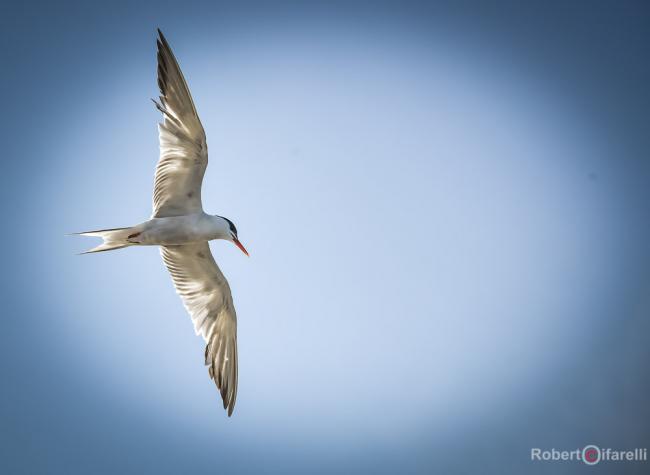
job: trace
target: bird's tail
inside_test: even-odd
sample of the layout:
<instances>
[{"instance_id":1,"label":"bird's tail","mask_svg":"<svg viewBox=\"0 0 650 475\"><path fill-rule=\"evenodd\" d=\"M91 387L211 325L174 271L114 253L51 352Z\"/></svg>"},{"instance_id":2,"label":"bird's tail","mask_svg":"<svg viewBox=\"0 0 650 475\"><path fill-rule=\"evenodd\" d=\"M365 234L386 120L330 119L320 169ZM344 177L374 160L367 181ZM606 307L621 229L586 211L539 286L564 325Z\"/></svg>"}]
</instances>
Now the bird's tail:
<instances>
[{"instance_id":1,"label":"bird's tail","mask_svg":"<svg viewBox=\"0 0 650 475\"><path fill-rule=\"evenodd\" d=\"M78 235L96 237L101 237L105 241L101 244L80 254L94 253L118 249L137 244L134 242L129 242L129 237L138 232L135 227L128 227L124 228L119 228L89 231L74 234Z\"/></svg>"}]
</instances>

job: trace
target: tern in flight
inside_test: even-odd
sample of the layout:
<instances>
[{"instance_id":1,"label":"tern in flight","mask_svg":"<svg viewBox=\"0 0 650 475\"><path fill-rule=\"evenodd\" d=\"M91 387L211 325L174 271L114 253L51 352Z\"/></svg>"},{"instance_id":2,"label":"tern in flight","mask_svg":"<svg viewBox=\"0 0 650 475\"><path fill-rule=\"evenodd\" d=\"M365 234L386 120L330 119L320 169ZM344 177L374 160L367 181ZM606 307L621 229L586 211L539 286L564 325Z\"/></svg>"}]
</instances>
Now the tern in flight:
<instances>
[{"instance_id":1,"label":"tern in flight","mask_svg":"<svg viewBox=\"0 0 650 475\"><path fill-rule=\"evenodd\" d=\"M206 136L184 77L167 41L158 29L157 51L157 70L160 101L153 101L164 117L159 126L160 157L155 171L152 218L147 221L132 227L90 231L77 234L103 238L102 244L86 252L91 253L113 250L131 246L155 245L160 247L162 258L171 276L176 289L192 319L196 333L202 335L206 342L205 363L220 393L228 416L232 414L236 401L238 377L237 360L237 329L236 314L229 285L212 256L208 241L220 238L232 242L245 254L249 254L238 239L237 230L233 222L224 217L206 214L203 210L201 196L202 181L208 164Z\"/></svg>"}]
</instances>

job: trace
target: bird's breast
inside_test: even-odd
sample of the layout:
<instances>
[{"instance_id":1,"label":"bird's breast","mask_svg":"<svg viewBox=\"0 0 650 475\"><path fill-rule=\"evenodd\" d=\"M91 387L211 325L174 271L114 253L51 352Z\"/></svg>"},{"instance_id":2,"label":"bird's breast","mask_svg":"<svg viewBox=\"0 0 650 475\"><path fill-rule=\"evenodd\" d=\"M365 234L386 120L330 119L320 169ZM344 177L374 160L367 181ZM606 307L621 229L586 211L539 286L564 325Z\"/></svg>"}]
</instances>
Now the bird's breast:
<instances>
[{"instance_id":1,"label":"bird's breast","mask_svg":"<svg viewBox=\"0 0 650 475\"><path fill-rule=\"evenodd\" d=\"M210 240L210 230L203 224L200 216L194 215L173 217L161 218L153 218L145 224L145 228L140 237L141 244L148 245L177 245Z\"/></svg>"}]
</instances>

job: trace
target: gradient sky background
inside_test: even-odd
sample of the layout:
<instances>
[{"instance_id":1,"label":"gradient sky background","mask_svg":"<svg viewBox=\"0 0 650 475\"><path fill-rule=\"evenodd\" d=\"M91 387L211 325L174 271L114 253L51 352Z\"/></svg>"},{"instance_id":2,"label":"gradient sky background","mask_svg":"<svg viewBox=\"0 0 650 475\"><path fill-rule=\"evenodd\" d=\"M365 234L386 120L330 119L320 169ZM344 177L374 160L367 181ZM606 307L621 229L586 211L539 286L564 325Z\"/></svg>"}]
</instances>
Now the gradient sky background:
<instances>
[{"instance_id":1,"label":"gradient sky background","mask_svg":"<svg viewBox=\"0 0 650 475\"><path fill-rule=\"evenodd\" d=\"M4 244L0 469L5 473L284 473L647 473L649 463L599 464L530 462L530 447L574 449L590 444L619 449L649 447L650 259L649 67L650 9L641 2L323 2L154 2L4 2L0 7L2 71L3 199ZM164 30L184 70L207 133L211 159L204 185L204 209L233 219L252 257L248 259L227 242L212 243L212 251L231 283L239 318L240 387L235 415L228 420L202 362L203 344L194 331L154 247L78 257L96 241L63 236L68 232L135 224L149 217L154 166L157 159L155 56L155 27Z\"/></svg>"}]
</instances>

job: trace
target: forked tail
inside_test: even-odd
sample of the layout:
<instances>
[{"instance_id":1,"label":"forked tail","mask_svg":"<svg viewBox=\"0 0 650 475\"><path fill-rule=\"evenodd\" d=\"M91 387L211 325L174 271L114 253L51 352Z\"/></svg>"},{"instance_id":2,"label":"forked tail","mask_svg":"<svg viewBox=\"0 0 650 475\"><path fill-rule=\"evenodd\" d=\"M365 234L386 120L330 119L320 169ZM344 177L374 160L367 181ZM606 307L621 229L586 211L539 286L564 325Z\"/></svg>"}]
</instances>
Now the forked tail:
<instances>
[{"instance_id":1,"label":"forked tail","mask_svg":"<svg viewBox=\"0 0 650 475\"><path fill-rule=\"evenodd\" d=\"M80 254L84 254L100 252L118 249L130 246L136 244L127 240L129 236L136 232L134 227L127 227L125 228L119 228L91 231L83 232L74 234L85 236L96 237L101 237L104 241L102 244Z\"/></svg>"}]
</instances>

